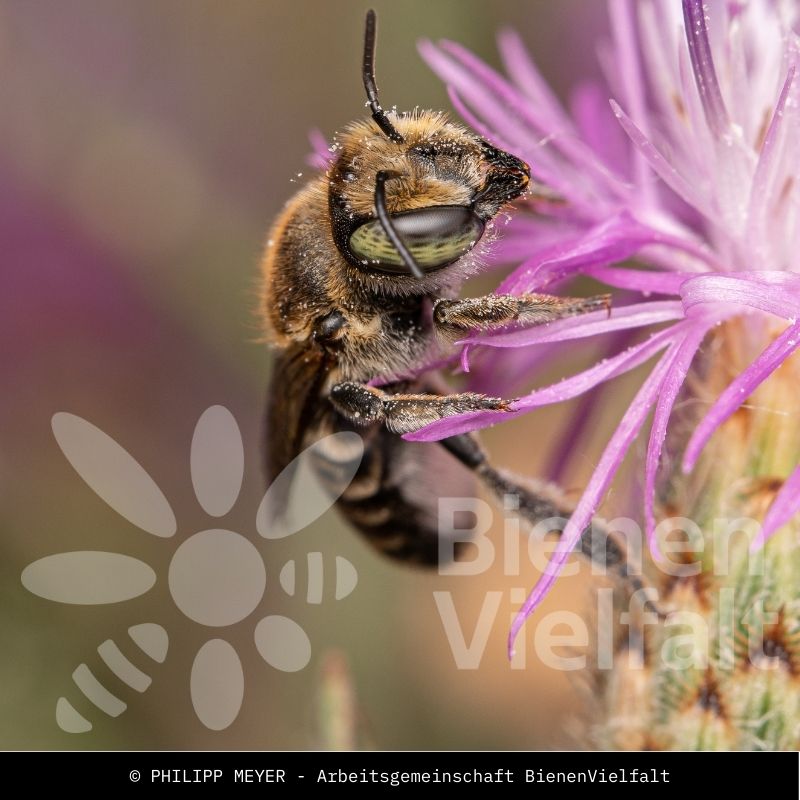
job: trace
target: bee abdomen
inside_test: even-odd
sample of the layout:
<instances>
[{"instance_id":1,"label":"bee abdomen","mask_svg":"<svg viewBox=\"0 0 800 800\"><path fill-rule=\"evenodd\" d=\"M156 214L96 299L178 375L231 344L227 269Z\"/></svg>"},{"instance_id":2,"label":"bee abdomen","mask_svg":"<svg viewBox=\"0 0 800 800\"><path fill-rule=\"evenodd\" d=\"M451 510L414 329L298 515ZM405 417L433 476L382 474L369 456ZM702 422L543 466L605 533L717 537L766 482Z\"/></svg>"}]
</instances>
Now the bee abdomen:
<instances>
[{"instance_id":1,"label":"bee abdomen","mask_svg":"<svg viewBox=\"0 0 800 800\"><path fill-rule=\"evenodd\" d=\"M431 472L420 462L421 447L403 441L383 428L366 431L363 459L354 477L338 499L337 509L380 553L399 560L433 568L458 556L459 544L440 537L437 522L437 492L423 491L414 476L427 475L429 485ZM315 449L315 466L319 479L333 489L337 480L336 457ZM433 448L424 448L430 456Z\"/></svg>"},{"instance_id":2,"label":"bee abdomen","mask_svg":"<svg viewBox=\"0 0 800 800\"><path fill-rule=\"evenodd\" d=\"M435 567L440 563L439 537L435 527L429 526L417 509L406 500L397 486L381 485L373 495L356 499L341 498L337 506L352 525L358 529L374 547L386 555L404 561Z\"/></svg>"}]
</instances>

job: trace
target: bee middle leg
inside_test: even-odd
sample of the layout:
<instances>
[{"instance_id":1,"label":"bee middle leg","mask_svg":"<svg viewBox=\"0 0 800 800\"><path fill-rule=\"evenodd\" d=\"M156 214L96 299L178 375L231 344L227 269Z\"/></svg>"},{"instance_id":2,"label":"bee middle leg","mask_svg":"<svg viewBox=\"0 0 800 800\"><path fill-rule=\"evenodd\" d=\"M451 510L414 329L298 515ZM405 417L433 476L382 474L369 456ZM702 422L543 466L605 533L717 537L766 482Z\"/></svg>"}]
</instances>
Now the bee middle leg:
<instances>
[{"instance_id":1,"label":"bee middle leg","mask_svg":"<svg viewBox=\"0 0 800 800\"><path fill-rule=\"evenodd\" d=\"M507 410L511 401L472 392L442 395L425 393L391 394L377 388L354 382L340 382L331 388L329 399L339 413L354 424L364 426L380 422L393 433L403 434L415 431L432 422L451 416L472 411L495 410Z\"/></svg>"},{"instance_id":2,"label":"bee middle leg","mask_svg":"<svg viewBox=\"0 0 800 800\"><path fill-rule=\"evenodd\" d=\"M418 429L438 419L472 410L505 409L509 402L473 393L442 395L424 393L414 394L390 394L380 389L353 382L342 382L331 387L330 399L335 409L352 423L362 426L381 424L389 431L400 434ZM494 468L475 435L462 434L441 440L439 444L478 477L500 505L508 495L516 499L517 513L533 527L547 520L565 520L571 516L573 510L557 487L531 479L524 480L510 473ZM593 520L583 531L576 550L618 578L630 596L643 589L648 590L647 584L630 561L627 544L622 537L610 531L598 520ZM644 608L664 616L645 591ZM552 530L560 530L555 524Z\"/></svg>"},{"instance_id":3,"label":"bee middle leg","mask_svg":"<svg viewBox=\"0 0 800 800\"><path fill-rule=\"evenodd\" d=\"M342 382L332 387L330 399L337 411L356 425L383 424L388 430L400 434L418 429L438 419L472 410L503 409L508 405L506 401L471 393L447 395L425 394L389 394L380 389L352 382ZM519 515L534 527L547 519L563 520L571 516L572 510L556 487L532 480L524 481L491 465L476 436L464 434L442 440L441 445L480 479L500 504L507 495L517 498ZM594 562L623 578L632 593L644 587L641 577L632 574L625 542L605 529L598 521L593 520L582 533L579 546L580 552Z\"/></svg>"}]
</instances>

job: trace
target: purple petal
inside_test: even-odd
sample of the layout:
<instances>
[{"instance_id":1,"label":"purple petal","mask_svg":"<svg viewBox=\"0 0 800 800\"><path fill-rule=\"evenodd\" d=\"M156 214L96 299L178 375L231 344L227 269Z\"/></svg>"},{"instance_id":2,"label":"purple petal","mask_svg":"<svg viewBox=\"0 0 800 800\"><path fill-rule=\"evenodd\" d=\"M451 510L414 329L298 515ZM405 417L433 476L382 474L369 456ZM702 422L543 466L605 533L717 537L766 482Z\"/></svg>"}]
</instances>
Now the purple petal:
<instances>
[{"instance_id":1,"label":"purple petal","mask_svg":"<svg viewBox=\"0 0 800 800\"><path fill-rule=\"evenodd\" d=\"M562 114L554 117L542 106L530 102L500 75L468 50L455 42L445 40L440 43L441 49L454 58L475 78L482 82L488 91L496 94L512 113L517 116L527 129L548 137L548 141L582 169L590 171L595 178L599 178L605 190L604 194L610 193L621 198L630 197L630 188L619 177L608 170L599 160L594 152L572 133L573 125L565 128L561 120Z\"/></svg>"},{"instance_id":2,"label":"purple petal","mask_svg":"<svg viewBox=\"0 0 800 800\"><path fill-rule=\"evenodd\" d=\"M671 348L658 362L638 392L608 443L592 476L556 547L547 567L513 621L509 635L508 648L510 657L514 656L514 644L517 634L528 617L546 595L563 568L564 564L574 550L583 532L589 524L629 448L642 426L661 389L672 360Z\"/></svg>"},{"instance_id":3,"label":"purple petal","mask_svg":"<svg viewBox=\"0 0 800 800\"><path fill-rule=\"evenodd\" d=\"M540 107L544 113L552 118L552 128L569 131L573 129L572 123L558 99L532 60L525 46L515 31L507 29L498 34L498 47L506 72L527 96L532 105Z\"/></svg>"},{"instance_id":4,"label":"purple petal","mask_svg":"<svg viewBox=\"0 0 800 800\"><path fill-rule=\"evenodd\" d=\"M601 383L636 368L679 337L689 323L682 321L613 357L559 382L535 391L514 401L510 411L529 411L542 406L561 402L583 394ZM464 414L437 421L413 433L405 434L402 438L413 441L435 441L455 435L488 427L511 418L508 411L483 411Z\"/></svg>"},{"instance_id":5,"label":"purple petal","mask_svg":"<svg viewBox=\"0 0 800 800\"><path fill-rule=\"evenodd\" d=\"M433 442L453 436L493 426L499 423L513 419L513 414L508 411L476 411L446 418L435 422L415 432L404 434L402 438L411 441Z\"/></svg>"},{"instance_id":6,"label":"purple petal","mask_svg":"<svg viewBox=\"0 0 800 800\"><path fill-rule=\"evenodd\" d=\"M530 126L520 119L520 112L525 103L505 79L467 51L451 42L442 42L438 47L426 39L418 43L418 52L433 71L474 109L479 109L482 118L492 120L492 130L512 145L522 143L530 144L543 135L541 129L531 130Z\"/></svg>"},{"instance_id":7,"label":"purple petal","mask_svg":"<svg viewBox=\"0 0 800 800\"><path fill-rule=\"evenodd\" d=\"M544 151L540 148L534 152L535 158L531 159L533 172L537 180L541 182L557 193L570 198L570 202L575 211L579 210L585 214L593 210L593 206L574 193L572 185L552 162L544 158ZM518 151L518 146L503 134L483 123L470 109L461 97L454 85L448 84L447 89L450 100L456 110L469 126L497 147L509 152ZM435 72L445 79L435 65L438 61L430 60L437 58L439 52L429 43L423 42L419 45L421 53ZM502 120L507 114L503 111L495 112L480 103L478 99L473 98L474 105L483 107L488 116L496 119L499 113Z\"/></svg>"},{"instance_id":8,"label":"purple petal","mask_svg":"<svg viewBox=\"0 0 800 800\"><path fill-rule=\"evenodd\" d=\"M624 93L625 104L631 111L632 117L645 132L648 116L635 27L635 13L632 8L630 0L609 0L609 12L616 54L619 75ZM636 183L641 193L646 205L651 205L653 200L653 186L648 163L638 149L635 153L635 167Z\"/></svg>"},{"instance_id":9,"label":"purple petal","mask_svg":"<svg viewBox=\"0 0 800 800\"><path fill-rule=\"evenodd\" d=\"M514 145L504 139L494 130L485 125L470 109L462 99L455 87L451 84L447 84L448 95L453 106L459 114L470 127L493 144L498 147L509 152L515 150Z\"/></svg>"},{"instance_id":10,"label":"purple petal","mask_svg":"<svg viewBox=\"0 0 800 800\"><path fill-rule=\"evenodd\" d=\"M501 133L485 124L472 112L453 85L448 84L447 89L451 102L459 114L475 131L501 149L525 155L523 149L527 151L535 179L549 188L556 194L568 199L569 215L581 218L587 217L591 219L597 216L597 201L585 199L568 175L564 174L563 165L556 163L548 156L543 146L537 143L533 148L530 143L530 132L526 132L528 144L524 149L517 141L512 142L510 133L507 129ZM495 111L484 103L482 107L486 115L492 119L505 119L507 114L506 110ZM480 102L473 98L474 105L480 106ZM429 65L437 72L433 62L429 61ZM419 52L423 52L421 43Z\"/></svg>"},{"instance_id":11,"label":"purple petal","mask_svg":"<svg viewBox=\"0 0 800 800\"><path fill-rule=\"evenodd\" d=\"M470 373L471 369L469 356L472 348L468 346L464 346L461 352L460 359L460 366L461 370L465 373Z\"/></svg>"},{"instance_id":12,"label":"purple petal","mask_svg":"<svg viewBox=\"0 0 800 800\"><path fill-rule=\"evenodd\" d=\"M686 238L663 233L640 223L627 211L622 211L589 230L583 235L551 245L524 262L505 279L497 289L498 293L518 294L543 288L555 280L560 280L574 274L626 260L637 254L645 245L661 245L679 250L712 266L716 266L716 260L702 247Z\"/></svg>"},{"instance_id":13,"label":"purple petal","mask_svg":"<svg viewBox=\"0 0 800 800\"><path fill-rule=\"evenodd\" d=\"M679 76L678 60L675 56L672 24L664 18L666 8L649 3L639 3L639 15L641 50L655 108L651 109L651 114L657 112L661 123L669 129L670 138L677 142L682 142L690 132L684 123Z\"/></svg>"},{"instance_id":14,"label":"purple petal","mask_svg":"<svg viewBox=\"0 0 800 800\"><path fill-rule=\"evenodd\" d=\"M511 106L503 100L505 93L501 90L511 88L497 73L485 66L477 73L457 61L453 52L466 53L451 44L447 52L424 39L418 45L419 53L429 66L447 85L454 105L467 122L481 134L502 148L526 158L533 166L535 175L557 193L569 199L571 203L587 214L596 213L597 203L589 203L576 188L575 182L565 172L562 165L535 142L544 134L519 121L518 107L520 100ZM479 111L480 116L491 121L491 126L483 124L470 111L465 103L471 108Z\"/></svg>"},{"instance_id":15,"label":"purple petal","mask_svg":"<svg viewBox=\"0 0 800 800\"><path fill-rule=\"evenodd\" d=\"M662 559L655 533L656 522L654 506L655 502L656 480L663 444L666 436L668 422L676 399L684 383L687 374L696 353L709 328L715 324L716 318L709 320L697 321L687 332L683 340L672 352L667 373L657 401L645 461L645 480L644 493L646 533L651 552L658 561Z\"/></svg>"},{"instance_id":16,"label":"purple petal","mask_svg":"<svg viewBox=\"0 0 800 800\"><path fill-rule=\"evenodd\" d=\"M800 345L800 323L795 323L782 332L759 356L726 387L694 431L684 454L682 468L687 473L693 469L701 452L713 434L745 401Z\"/></svg>"},{"instance_id":17,"label":"purple petal","mask_svg":"<svg viewBox=\"0 0 800 800\"><path fill-rule=\"evenodd\" d=\"M564 357L565 349L570 346L554 344L546 348L490 349L478 348L473 360L476 365L467 382L465 390L506 397L518 395L520 391L530 386L535 376Z\"/></svg>"},{"instance_id":18,"label":"purple petal","mask_svg":"<svg viewBox=\"0 0 800 800\"><path fill-rule=\"evenodd\" d=\"M571 124L567 129L543 109L534 104L514 86L464 48L453 42L442 41L438 47L427 41L419 43L419 52L432 69L457 92L460 98L486 122L481 128L491 131L491 140L502 139L511 145L509 149L529 161L536 176L568 200L573 207L591 219L597 219L611 198L629 199L631 187L609 170L589 147L574 135ZM467 117L472 123L478 121L469 113Z\"/></svg>"},{"instance_id":19,"label":"purple petal","mask_svg":"<svg viewBox=\"0 0 800 800\"><path fill-rule=\"evenodd\" d=\"M645 362L666 346L675 341L689 323L684 321L656 333L644 341L590 368L550 386L537 390L516 400L512 405L513 411L529 411L544 405L562 402L582 394L597 385L627 372Z\"/></svg>"},{"instance_id":20,"label":"purple petal","mask_svg":"<svg viewBox=\"0 0 800 800\"><path fill-rule=\"evenodd\" d=\"M536 251L555 244L567 238L575 238L579 231L585 230L585 225L578 225L552 217L531 217L517 212L512 218L508 226L504 227L501 237L491 243L488 254L493 264L518 264L521 260L530 258Z\"/></svg>"},{"instance_id":21,"label":"purple petal","mask_svg":"<svg viewBox=\"0 0 800 800\"><path fill-rule=\"evenodd\" d=\"M605 265L625 260L631 257L645 244L653 241L653 231L638 223L629 213L625 211L592 228L583 236L557 244L541 252L521 265L498 287L497 292L515 294L532 291L575 273L582 268Z\"/></svg>"},{"instance_id":22,"label":"purple petal","mask_svg":"<svg viewBox=\"0 0 800 800\"><path fill-rule=\"evenodd\" d=\"M597 419L596 413L604 390L608 388L607 384L600 384L594 392L584 394L580 399L574 409L570 410L569 423L563 433L554 444L548 456L547 466L540 472L543 478L554 483L561 484L565 472L573 456L578 452L585 435L591 428L591 423Z\"/></svg>"},{"instance_id":23,"label":"purple petal","mask_svg":"<svg viewBox=\"0 0 800 800\"><path fill-rule=\"evenodd\" d=\"M704 275L691 278L684 282L681 288L681 294L687 314L696 306L702 304L723 304L727 303L746 306L773 314L785 319L793 320L800 316L800 276L784 272L763 270L759 272L739 272L728 275Z\"/></svg>"},{"instance_id":24,"label":"purple petal","mask_svg":"<svg viewBox=\"0 0 800 800\"><path fill-rule=\"evenodd\" d=\"M703 0L683 0L683 10L685 29L694 76L709 128L718 140L730 126L728 114L720 89L714 65L709 39Z\"/></svg>"},{"instance_id":25,"label":"purple petal","mask_svg":"<svg viewBox=\"0 0 800 800\"><path fill-rule=\"evenodd\" d=\"M789 521L800 509L800 466L798 466L786 480L775 498L766 515L760 532L751 544L751 552L756 550L764 544L770 536Z\"/></svg>"},{"instance_id":26,"label":"purple petal","mask_svg":"<svg viewBox=\"0 0 800 800\"><path fill-rule=\"evenodd\" d=\"M678 294L684 281L693 276L697 273L666 272L659 272L628 268L597 266L580 271L610 286L648 293L669 294Z\"/></svg>"},{"instance_id":27,"label":"purple petal","mask_svg":"<svg viewBox=\"0 0 800 800\"><path fill-rule=\"evenodd\" d=\"M685 119L680 121L685 134L682 138L682 149L690 151L684 161L684 173L708 181L709 166L715 162L715 139L708 127L702 102L696 85L688 47L678 47L678 70L679 86L678 95L682 104L682 112ZM687 168L694 172L686 172Z\"/></svg>"},{"instance_id":28,"label":"purple petal","mask_svg":"<svg viewBox=\"0 0 800 800\"><path fill-rule=\"evenodd\" d=\"M581 137L602 159L611 169L624 178L628 178L631 164L631 142L616 123L608 103L608 90L603 86L594 82L585 82L578 85L570 94L570 109L575 120Z\"/></svg>"},{"instance_id":29,"label":"purple petal","mask_svg":"<svg viewBox=\"0 0 800 800\"><path fill-rule=\"evenodd\" d=\"M318 129L312 129L308 135L309 141L313 150L306 158L307 163L314 168L321 170L326 170L333 162L334 158L328 141Z\"/></svg>"},{"instance_id":30,"label":"purple petal","mask_svg":"<svg viewBox=\"0 0 800 800\"><path fill-rule=\"evenodd\" d=\"M569 424L554 444L548 456L547 464L541 473L547 480L562 484L565 472L573 457L580 452L580 447L587 432L592 430L598 418L598 413L610 388L608 383L598 384L594 391L583 394L570 416ZM601 357L608 358L612 354L625 349L634 341L635 332L627 331L620 331L610 338L601 352ZM533 352L551 352L560 348L557 344L546 348L532 348Z\"/></svg>"},{"instance_id":31,"label":"purple petal","mask_svg":"<svg viewBox=\"0 0 800 800\"><path fill-rule=\"evenodd\" d=\"M625 131L656 173L667 185L673 191L686 202L714 222L717 216L701 194L697 193L690 184L647 138L625 113L615 101L611 100L611 108Z\"/></svg>"},{"instance_id":32,"label":"purple petal","mask_svg":"<svg viewBox=\"0 0 800 800\"><path fill-rule=\"evenodd\" d=\"M521 330L491 335L477 336L466 339L464 343L483 345L494 347L519 347L578 339L615 331L640 327L683 318L683 307L679 301L652 301L613 308L610 314L605 311L599 311Z\"/></svg>"},{"instance_id":33,"label":"purple petal","mask_svg":"<svg viewBox=\"0 0 800 800\"><path fill-rule=\"evenodd\" d=\"M674 235L662 232L654 228L650 228L651 244L664 246L688 255L700 263L696 265L692 263L687 263L685 259L681 261L680 268L687 270L704 271L710 269L720 271L726 271L727 267L720 261L718 256L706 245L696 242L688 235Z\"/></svg>"},{"instance_id":34,"label":"purple petal","mask_svg":"<svg viewBox=\"0 0 800 800\"><path fill-rule=\"evenodd\" d=\"M794 66L789 69L766 133L751 185L748 212L748 238L758 237L755 228L772 210L766 202L768 188L772 183L781 165L779 157L782 151L778 144L782 130L785 130L785 114L791 88L797 71Z\"/></svg>"}]
</instances>

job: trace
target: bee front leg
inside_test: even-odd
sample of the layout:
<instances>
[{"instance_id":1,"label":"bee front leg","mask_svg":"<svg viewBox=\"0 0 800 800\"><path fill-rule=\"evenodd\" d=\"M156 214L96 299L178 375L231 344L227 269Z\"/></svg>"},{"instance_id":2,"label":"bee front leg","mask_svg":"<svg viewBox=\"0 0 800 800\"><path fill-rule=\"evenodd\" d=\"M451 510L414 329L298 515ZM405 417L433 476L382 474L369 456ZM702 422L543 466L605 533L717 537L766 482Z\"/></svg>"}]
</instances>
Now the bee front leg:
<instances>
[{"instance_id":1,"label":"bee front leg","mask_svg":"<svg viewBox=\"0 0 800 800\"><path fill-rule=\"evenodd\" d=\"M572 316L610 308L610 295L600 295L587 298L567 298L550 295L529 293L521 295L487 295L482 297L450 300L442 299L435 301L433 309L434 326L438 332L446 338L458 337L471 330L488 330L516 323L522 325L537 325Z\"/></svg>"},{"instance_id":2,"label":"bee front leg","mask_svg":"<svg viewBox=\"0 0 800 800\"><path fill-rule=\"evenodd\" d=\"M382 423L392 432L402 434L418 430L432 422L465 412L489 410L507 410L511 401L475 393L465 393L445 395L425 394L389 394L377 388L354 382L341 382L333 386L330 392L330 401L339 413L352 422L359 425Z\"/></svg>"}]
</instances>

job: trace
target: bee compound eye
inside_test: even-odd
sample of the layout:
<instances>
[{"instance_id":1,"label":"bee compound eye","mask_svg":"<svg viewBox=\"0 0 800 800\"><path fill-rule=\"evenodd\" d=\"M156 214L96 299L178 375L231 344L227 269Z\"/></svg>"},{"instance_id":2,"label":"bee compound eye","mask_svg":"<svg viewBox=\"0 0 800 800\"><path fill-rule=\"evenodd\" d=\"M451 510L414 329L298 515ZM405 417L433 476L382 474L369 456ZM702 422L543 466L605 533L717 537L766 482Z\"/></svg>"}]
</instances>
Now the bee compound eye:
<instances>
[{"instance_id":1,"label":"bee compound eye","mask_svg":"<svg viewBox=\"0 0 800 800\"><path fill-rule=\"evenodd\" d=\"M484 222L467 206L433 206L392 215L391 219L395 229L419 266L426 271L433 271L453 263L471 250L483 234ZM352 234L349 241L350 252L360 261L366 261L365 267L386 272L407 274L407 267L389 239L378 220L370 220L357 228Z\"/></svg>"}]
</instances>

